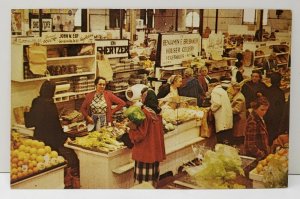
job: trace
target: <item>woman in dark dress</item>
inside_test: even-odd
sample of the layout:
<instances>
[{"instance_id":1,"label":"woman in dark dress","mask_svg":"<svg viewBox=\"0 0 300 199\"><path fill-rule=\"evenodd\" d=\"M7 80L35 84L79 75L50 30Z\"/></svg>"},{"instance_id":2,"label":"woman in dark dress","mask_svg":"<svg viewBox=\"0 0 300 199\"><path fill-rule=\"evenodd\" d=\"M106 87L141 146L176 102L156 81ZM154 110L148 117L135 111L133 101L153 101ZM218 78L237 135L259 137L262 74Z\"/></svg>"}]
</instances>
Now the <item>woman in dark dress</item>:
<instances>
[{"instance_id":1,"label":"woman in dark dress","mask_svg":"<svg viewBox=\"0 0 300 199\"><path fill-rule=\"evenodd\" d=\"M53 82L49 81L45 81L42 85L40 89L40 95L33 99L30 111L29 113L25 113L25 124L27 128L34 127L34 133L33 137L38 140L42 141L56 151L66 159L70 168L66 170L68 175L78 176L79 172L79 161L74 151L63 146L67 138L64 134L61 124L60 124L58 111L53 99L54 94L56 86Z\"/></svg>"}]
</instances>

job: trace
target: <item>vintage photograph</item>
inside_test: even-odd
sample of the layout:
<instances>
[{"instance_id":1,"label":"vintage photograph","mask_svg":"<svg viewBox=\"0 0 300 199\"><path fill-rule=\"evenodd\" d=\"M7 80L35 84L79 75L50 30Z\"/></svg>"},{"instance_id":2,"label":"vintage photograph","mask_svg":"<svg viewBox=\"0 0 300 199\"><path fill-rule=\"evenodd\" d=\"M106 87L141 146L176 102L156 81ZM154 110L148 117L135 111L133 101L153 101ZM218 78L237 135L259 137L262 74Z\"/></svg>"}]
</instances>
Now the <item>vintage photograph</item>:
<instances>
[{"instance_id":1,"label":"vintage photograph","mask_svg":"<svg viewBox=\"0 0 300 199\"><path fill-rule=\"evenodd\" d=\"M12 189L209 189L238 189L283 188L288 187L289 119L290 90L292 11L274 9L82 9L15 9L11 10L11 107L10 184Z\"/></svg>"}]
</instances>

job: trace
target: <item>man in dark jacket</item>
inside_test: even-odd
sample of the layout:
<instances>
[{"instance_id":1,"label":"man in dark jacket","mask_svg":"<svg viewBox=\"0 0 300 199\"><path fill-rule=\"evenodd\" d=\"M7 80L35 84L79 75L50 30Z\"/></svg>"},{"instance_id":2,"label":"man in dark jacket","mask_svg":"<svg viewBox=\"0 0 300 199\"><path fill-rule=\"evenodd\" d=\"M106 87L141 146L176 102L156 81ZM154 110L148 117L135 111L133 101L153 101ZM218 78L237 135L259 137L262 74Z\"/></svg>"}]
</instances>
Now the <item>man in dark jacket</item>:
<instances>
[{"instance_id":1,"label":"man in dark jacket","mask_svg":"<svg viewBox=\"0 0 300 199\"><path fill-rule=\"evenodd\" d=\"M197 99L197 105L200 107L202 104L202 100L201 96L205 95L205 94L202 87L200 86L199 81L195 78L193 76L193 71L191 68L187 68L184 72L185 79L184 77L183 82L181 87L179 90L179 94L180 96L193 97Z\"/></svg>"}]
</instances>

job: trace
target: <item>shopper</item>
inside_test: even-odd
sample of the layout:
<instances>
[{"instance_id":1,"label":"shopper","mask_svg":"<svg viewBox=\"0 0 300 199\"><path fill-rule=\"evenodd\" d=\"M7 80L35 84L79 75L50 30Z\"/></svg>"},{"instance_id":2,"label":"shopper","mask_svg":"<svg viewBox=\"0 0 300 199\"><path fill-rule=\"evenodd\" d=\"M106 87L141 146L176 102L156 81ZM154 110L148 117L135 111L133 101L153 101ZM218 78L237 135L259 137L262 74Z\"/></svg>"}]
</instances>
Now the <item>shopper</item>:
<instances>
[{"instance_id":1,"label":"shopper","mask_svg":"<svg viewBox=\"0 0 300 199\"><path fill-rule=\"evenodd\" d=\"M42 141L56 151L66 159L68 163L69 169L66 169L66 178L74 178L72 183L78 184L79 180L78 176L79 174L79 161L76 154L72 149L66 148L63 146L67 138L64 133L62 127L60 123L58 111L53 99L54 94L56 86L53 82L49 81L45 81L41 86L40 91L40 95L36 98L33 99L30 111L31 112L25 113L25 125L27 128L34 127L34 133L33 137L38 140ZM65 181L66 187L70 186L70 180L67 184ZM76 188L80 188L77 185Z\"/></svg>"},{"instance_id":2,"label":"shopper","mask_svg":"<svg viewBox=\"0 0 300 199\"><path fill-rule=\"evenodd\" d=\"M95 124L95 128L97 129L96 121L97 121L104 118L107 121L101 121L102 125L106 123L108 123L106 124L112 123L112 115L126 105L126 103L121 99L113 94L112 92L105 90L106 86L106 79L103 77L97 77L94 82L94 83L96 87L96 91L94 91L86 95L86 97L80 109L89 124ZM113 105L116 104L118 105L116 107L112 109L112 105Z\"/></svg>"},{"instance_id":3,"label":"shopper","mask_svg":"<svg viewBox=\"0 0 300 199\"><path fill-rule=\"evenodd\" d=\"M235 76L236 82L239 83L243 81L244 79L243 75L244 71L243 64L242 62L237 62L236 65L237 69L238 69Z\"/></svg>"},{"instance_id":4,"label":"shopper","mask_svg":"<svg viewBox=\"0 0 300 199\"><path fill-rule=\"evenodd\" d=\"M247 109L251 108L250 105L250 103L256 100L256 99L264 94L266 87L266 86L262 81L262 75L260 71L258 70L253 70L251 76L251 80L245 83L242 87L242 91L241 91L244 96L246 100L246 107Z\"/></svg>"},{"instance_id":5,"label":"shopper","mask_svg":"<svg viewBox=\"0 0 300 199\"><path fill-rule=\"evenodd\" d=\"M272 144L273 140L282 132L279 132L280 124L282 118L283 112L284 114L285 100L284 91L280 89L281 78L281 74L278 72L275 72L270 75L271 80L271 86L266 89L265 94L270 104L269 108L264 118L265 120L269 135L269 143Z\"/></svg>"},{"instance_id":6,"label":"shopper","mask_svg":"<svg viewBox=\"0 0 300 199\"><path fill-rule=\"evenodd\" d=\"M254 157L258 159L259 160L264 158L268 155L269 151L269 144L267 127L266 126L263 118L266 113L267 112L269 107L269 103L266 97L260 97L255 100L255 101L251 103L253 110L247 119L247 124L245 134L245 140L244 144L245 150L246 155Z\"/></svg>"},{"instance_id":7,"label":"shopper","mask_svg":"<svg viewBox=\"0 0 300 199\"><path fill-rule=\"evenodd\" d=\"M193 97L197 99L197 104L200 108L202 104L202 99L205 94L205 93L199 83L198 80L193 77L193 71L191 68L187 68L184 72L184 77L182 85L179 90L179 94L180 96Z\"/></svg>"},{"instance_id":8,"label":"shopper","mask_svg":"<svg viewBox=\"0 0 300 199\"><path fill-rule=\"evenodd\" d=\"M211 97L211 111L213 112L215 120L216 137L218 143L231 144L232 140L233 117L233 115L230 101L226 90L228 85L226 84L219 84L212 90Z\"/></svg>"},{"instance_id":9,"label":"shopper","mask_svg":"<svg viewBox=\"0 0 300 199\"><path fill-rule=\"evenodd\" d=\"M240 145L244 143L244 138L247 121L246 116L246 111L247 111L246 107L245 98L241 92L240 93L241 88L240 84L236 83L232 85L233 91L233 98L231 103L233 114L233 140L235 145Z\"/></svg>"},{"instance_id":10,"label":"shopper","mask_svg":"<svg viewBox=\"0 0 300 199\"><path fill-rule=\"evenodd\" d=\"M182 76L180 75L172 75L168 80L167 84L163 85L159 88L159 93L158 91L157 97L158 99L163 98L174 97L179 96L179 89L182 84Z\"/></svg>"},{"instance_id":11,"label":"shopper","mask_svg":"<svg viewBox=\"0 0 300 199\"><path fill-rule=\"evenodd\" d=\"M200 74L199 73L198 80L200 85L203 89L203 90L205 93L208 92L208 84L209 84L211 79L208 75L208 68L206 66L202 66L199 70Z\"/></svg>"},{"instance_id":12,"label":"shopper","mask_svg":"<svg viewBox=\"0 0 300 199\"><path fill-rule=\"evenodd\" d=\"M162 120L162 116L159 114L161 110L158 106L158 101L154 91L147 88L142 90L142 99L143 105L142 109L145 114L146 118L141 125L138 126L132 122L129 122L129 136L131 141L134 145L132 151L132 159L135 160L134 175L135 183L152 182L155 187L159 177L159 163L163 161L166 157L165 153L164 136Z\"/></svg>"}]
</instances>

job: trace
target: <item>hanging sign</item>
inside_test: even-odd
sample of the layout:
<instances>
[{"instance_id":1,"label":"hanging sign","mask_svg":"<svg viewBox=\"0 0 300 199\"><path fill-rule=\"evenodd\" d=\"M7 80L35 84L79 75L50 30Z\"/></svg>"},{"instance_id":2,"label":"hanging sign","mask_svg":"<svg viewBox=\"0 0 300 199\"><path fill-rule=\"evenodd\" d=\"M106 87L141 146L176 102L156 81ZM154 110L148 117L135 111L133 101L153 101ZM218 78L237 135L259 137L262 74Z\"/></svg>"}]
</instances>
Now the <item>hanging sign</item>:
<instances>
[{"instance_id":1,"label":"hanging sign","mask_svg":"<svg viewBox=\"0 0 300 199\"><path fill-rule=\"evenodd\" d=\"M105 55L109 58L115 58L124 57L128 57L129 53L129 40L100 40L96 41L97 52Z\"/></svg>"},{"instance_id":2,"label":"hanging sign","mask_svg":"<svg viewBox=\"0 0 300 199\"><path fill-rule=\"evenodd\" d=\"M43 33L41 41L41 44L77 44L90 43L94 43L94 37L93 33L75 33L77 32L67 33L63 32L57 33L51 32L53 33Z\"/></svg>"},{"instance_id":3,"label":"hanging sign","mask_svg":"<svg viewBox=\"0 0 300 199\"><path fill-rule=\"evenodd\" d=\"M200 50L201 38L199 34L163 34L161 35L160 52L160 66L168 66L172 65L181 64L183 59L189 58L193 56L198 56Z\"/></svg>"},{"instance_id":4,"label":"hanging sign","mask_svg":"<svg viewBox=\"0 0 300 199\"><path fill-rule=\"evenodd\" d=\"M51 32L52 30L52 19L42 19L42 31L45 32ZM31 30L34 32L38 32L39 30L40 25L39 24L39 19L31 19Z\"/></svg>"}]
</instances>

